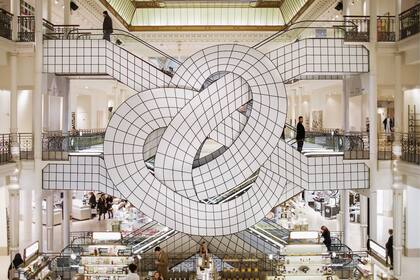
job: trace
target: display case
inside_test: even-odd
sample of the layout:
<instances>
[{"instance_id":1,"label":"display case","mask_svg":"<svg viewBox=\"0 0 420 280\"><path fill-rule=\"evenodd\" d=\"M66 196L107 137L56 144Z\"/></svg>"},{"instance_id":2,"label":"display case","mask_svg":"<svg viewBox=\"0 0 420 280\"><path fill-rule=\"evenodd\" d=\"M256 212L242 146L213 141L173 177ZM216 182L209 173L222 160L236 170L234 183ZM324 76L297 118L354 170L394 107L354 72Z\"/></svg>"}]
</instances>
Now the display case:
<instances>
[{"instance_id":1,"label":"display case","mask_svg":"<svg viewBox=\"0 0 420 280\"><path fill-rule=\"evenodd\" d=\"M128 265L134 261L131 252L131 248L123 245L90 245L85 247L83 252L80 256L80 262L78 270L78 279L95 280L110 280L125 279L128 272Z\"/></svg>"},{"instance_id":2,"label":"display case","mask_svg":"<svg viewBox=\"0 0 420 280\"><path fill-rule=\"evenodd\" d=\"M22 280L26 279L41 280L45 280L54 279L53 274L49 267L50 260L48 256L44 256L40 254L39 249L39 242L35 242L31 244L31 245L24 249L24 265L18 269L19 279Z\"/></svg>"}]
</instances>

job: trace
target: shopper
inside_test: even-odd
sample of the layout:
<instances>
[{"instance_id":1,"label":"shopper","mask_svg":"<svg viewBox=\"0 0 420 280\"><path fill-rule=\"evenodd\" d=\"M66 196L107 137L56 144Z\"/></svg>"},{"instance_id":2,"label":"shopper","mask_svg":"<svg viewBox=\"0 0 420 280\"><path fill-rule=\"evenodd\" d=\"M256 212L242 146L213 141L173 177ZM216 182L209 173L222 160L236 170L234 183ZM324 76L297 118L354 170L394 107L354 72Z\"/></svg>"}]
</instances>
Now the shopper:
<instances>
[{"instance_id":1,"label":"shopper","mask_svg":"<svg viewBox=\"0 0 420 280\"><path fill-rule=\"evenodd\" d=\"M19 276L17 270L24 262L20 253L17 253L15 256L8 269L8 279L11 280L19 279Z\"/></svg>"},{"instance_id":2,"label":"shopper","mask_svg":"<svg viewBox=\"0 0 420 280\"><path fill-rule=\"evenodd\" d=\"M155 271L153 275L153 280L163 280L163 279L159 272L157 271Z\"/></svg>"},{"instance_id":3,"label":"shopper","mask_svg":"<svg viewBox=\"0 0 420 280\"><path fill-rule=\"evenodd\" d=\"M387 115L387 116L384 120L383 122L384 128L384 132L387 133L392 133L394 125L394 123L393 119L389 117L389 115Z\"/></svg>"},{"instance_id":4,"label":"shopper","mask_svg":"<svg viewBox=\"0 0 420 280\"><path fill-rule=\"evenodd\" d=\"M140 278L138 274L137 273L137 266L134 264L132 263L128 266L129 272L126 278L124 279L127 280L140 280Z\"/></svg>"},{"instance_id":5,"label":"shopper","mask_svg":"<svg viewBox=\"0 0 420 280\"><path fill-rule=\"evenodd\" d=\"M296 128L297 130L296 136L297 146L297 150L300 152L302 152L302 150L305 138L305 129L303 125L303 117L301 116L298 117L299 121Z\"/></svg>"},{"instance_id":6,"label":"shopper","mask_svg":"<svg viewBox=\"0 0 420 280\"><path fill-rule=\"evenodd\" d=\"M103 25L103 39L110 41L110 36L113 32L113 26L111 17L109 16L107 11L104 11L103 14L104 18Z\"/></svg>"},{"instance_id":7,"label":"shopper","mask_svg":"<svg viewBox=\"0 0 420 280\"><path fill-rule=\"evenodd\" d=\"M98 217L99 222L101 219L102 214L104 219L108 209L107 208L106 200L105 198L105 194L102 194L98 200L97 207L98 205L98 213L99 219Z\"/></svg>"},{"instance_id":8,"label":"shopper","mask_svg":"<svg viewBox=\"0 0 420 280\"><path fill-rule=\"evenodd\" d=\"M332 243L329 229L325 226L322 226L321 229L321 235L323 238L323 242L329 252L331 251L331 243Z\"/></svg>"},{"instance_id":9,"label":"shopper","mask_svg":"<svg viewBox=\"0 0 420 280\"><path fill-rule=\"evenodd\" d=\"M89 203L89 204L91 207L91 209L95 209L96 207L96 205L97 203L95 194L92 192L90 192Z\"/></svg>"},{"instance_id":10,"label":"shopper","mask_svg":"<svg viewBox=\"0 0 420 280\"><path fill-rule=\"evenodd\" d=\"M168 257L165 251L159 247L156 247L155 250L155 255L156 259L155 262L156 266L156 270L160 273L161 277L165 280L169 279L168 276Z\"/></svg>"},{"instance_id":11,"label":"shopper","mask_svg":"<svg viewBox=\"0 0 420 280\"><path fill-rule=\"evenodd\" d=\"M388 266L388 257L390 260L390 265L391 263L390 270L393 270L393 229L389 229L388 232L390 236L389 236L388 240L385 245L386 251L386 263Z\"/></svg>"},{"instance_id":12,"label":"shopper","mask_svg":"<svg viewBox=\"0 0 420 280\"><path fill-rule=\"evenodd\" d=\"M114 217L113 214L113 197L109 195L106 198L106 203L107 207L108 217L110 219Z\"/></svg>"}]
</instances>

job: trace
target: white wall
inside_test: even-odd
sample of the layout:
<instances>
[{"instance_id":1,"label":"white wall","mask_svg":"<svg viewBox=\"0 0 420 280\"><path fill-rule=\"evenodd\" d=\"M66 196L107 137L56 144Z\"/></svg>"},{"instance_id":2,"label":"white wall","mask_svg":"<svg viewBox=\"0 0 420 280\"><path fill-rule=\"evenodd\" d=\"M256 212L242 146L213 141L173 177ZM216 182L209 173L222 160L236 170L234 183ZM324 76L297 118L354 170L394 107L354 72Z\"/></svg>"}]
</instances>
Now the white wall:
<instances>
[{"instance_id":1,"label":"white wall","mask_svg":"<svg viewBox=\"0 0 420 280\"><path fill-rule=\"evenodd\" d=\"M2 90L0 90L0 134L3 133L9 133L10 131L10 91Z\"/></svg>"},{"instance_id":2,"label":"white wall","mask_svg":"<svg viewBox=\"0 0 420 280\"><path fill-rule=\"evenodd\" d=\"M87 129L91 128L91 96L87 95L81 95L77 96L76 127L78 129Z\"/></svg>"},{"instance_id":3,"label":"white wall","mask_svg":"<svg viewBox=\"0 0 420 280\"><path fill-rule=\"evenodd\" d=\"M18 97L17 101L18 105L18 131L23 133L28 132L32 132L32 111L32 91L28 90L23 90L18 92Z\"/></svg>"},{"instance_id":4,"label":"white wall","mask_svg":"<svg viewBox=\"0 0 420 280\"><path fill-rule=\"evenodd\" d=\"M420 189L408 186L406 192L406 246L408 250L412 249L416 249L420 254L420 240L419 236L420 230L420 220L419 215L420 211L420 207L419 203L420 199Z\"/></svg>"}]
</instances>

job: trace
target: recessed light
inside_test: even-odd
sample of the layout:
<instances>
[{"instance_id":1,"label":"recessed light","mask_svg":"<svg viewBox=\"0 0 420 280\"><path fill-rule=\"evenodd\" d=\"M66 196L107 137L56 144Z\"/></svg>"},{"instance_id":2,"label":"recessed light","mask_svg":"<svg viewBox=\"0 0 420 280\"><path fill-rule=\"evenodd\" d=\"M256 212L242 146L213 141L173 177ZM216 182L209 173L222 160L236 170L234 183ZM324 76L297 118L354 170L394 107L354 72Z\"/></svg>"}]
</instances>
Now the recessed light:
<instances>
[{"instance_id":1,"label":"recessed light","mask_svg":"<svg viewBox=\"0 0 420 280\"><path fill-rule=\"evenodd\" d=\"M89 89L89 87L87 86L83 87L86 89Z\"/></svg>"}]
</instances>

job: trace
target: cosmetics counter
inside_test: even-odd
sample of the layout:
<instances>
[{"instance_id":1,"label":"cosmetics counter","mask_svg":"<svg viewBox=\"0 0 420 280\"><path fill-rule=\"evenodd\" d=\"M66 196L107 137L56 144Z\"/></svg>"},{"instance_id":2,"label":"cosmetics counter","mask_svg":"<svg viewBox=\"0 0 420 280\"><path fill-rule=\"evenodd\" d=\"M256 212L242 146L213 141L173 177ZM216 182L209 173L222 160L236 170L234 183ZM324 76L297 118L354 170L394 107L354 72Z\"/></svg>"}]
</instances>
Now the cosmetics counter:
<instances>
[{"instance_id":1,"label":"cosmetics counter","mask_svg":"<svg viewBox=\"0 0 420 280\"><path fill-rule=\"evenodd\" d=\"M72 258L79 261L77 268L77 273L74 279L83 280L110 280L125 279L126 275L128 272L128 265L134 261L131 248L131 247L120 244L121 238L121 233L117 232L92 232L92 244L83 245L81 252L77 255L73 255Z\"/></svg>"},{"instance_id":2,"label":"cosmetics counter","mask_svg":"<svg viewBox=\"0 0 420 280\"><path fill-rule=\"evenodd\" d=\"M39 242L37 241L32 244L24 249L23 255L24 263L22 267L18 269L19 280L31 279L32 280L49 280L56 279L54 273L50 269L49 265L51 260L48 255L42 255L39 250Z\"/></svg>"}]
</instances>

